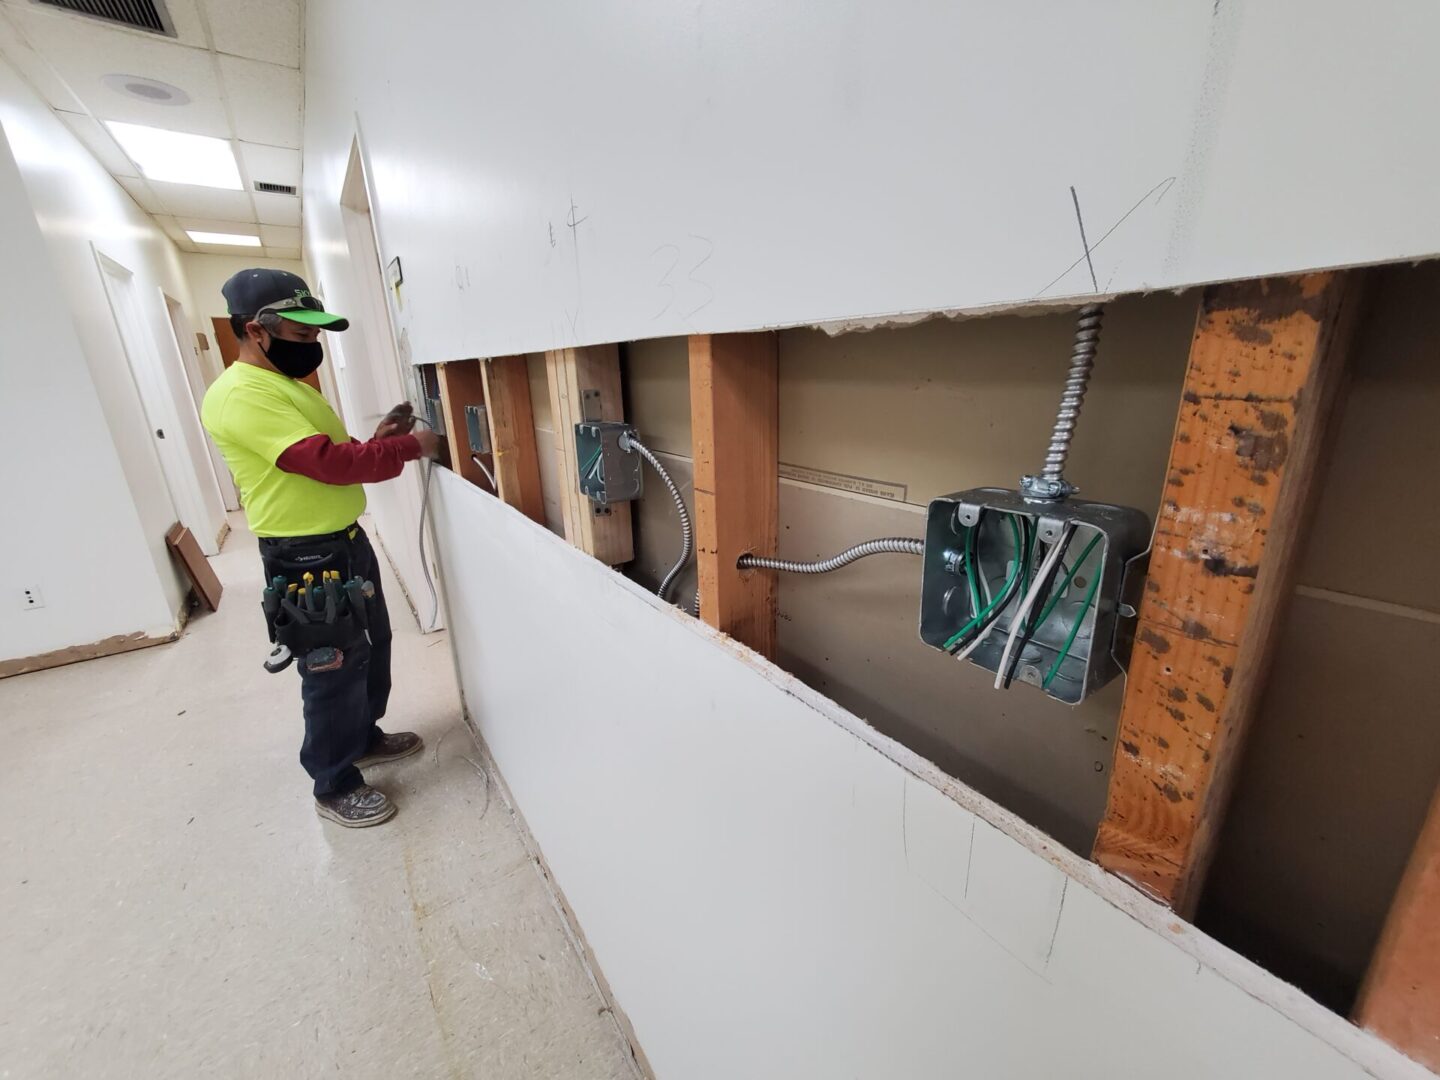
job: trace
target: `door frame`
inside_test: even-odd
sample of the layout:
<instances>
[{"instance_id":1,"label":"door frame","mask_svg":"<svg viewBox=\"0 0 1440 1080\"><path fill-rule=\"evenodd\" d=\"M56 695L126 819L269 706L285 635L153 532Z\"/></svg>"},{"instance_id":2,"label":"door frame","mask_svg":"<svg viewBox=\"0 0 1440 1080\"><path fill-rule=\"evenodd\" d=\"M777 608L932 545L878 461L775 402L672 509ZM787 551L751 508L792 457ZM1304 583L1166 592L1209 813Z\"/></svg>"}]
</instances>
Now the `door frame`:
<instances>
[{"instance_id":1,"label":"door frame","mask_svg":"<svg viewBox=\"0 0 1440 1080\"><path fill-rule=\"evenodd\" d=\"M195 332L188 315L180 302L166 293L161 287L161 298L167 310L177 349L177 353L198 419L209 382ZM238 493L228 466L208 433L204 439L211 470L221 494L223 504L227 512L240 509Z\"/></svg>"},{"instance_id":2,"label":"door frame","mask_svg":"<svg viewBox=\"0 0 1440 1080\"><path fill-rule=\"evenodd\" d=\"M352 401L359 407L368 399L382 411L403 400L419 403L417 373L403 354L383 276L380 241L369 168L358 126L351 147L339 197L340 217L348 251L358 317L352 321L360 333L361 350L349 351L341 365ZM444 605L438 605L432 617L423 575L428 571L439 595L443 591L432 539L416 551L424 506L421 480L423 465L387 483L383 499L378 491L370 509L376 533L396 572L402 590L422 632L445 628ZM357 427L367 428L379 418L359 415L350 418Z\"/></svg>"},{"instance_id":3,"label":"door frame","mask_svg":"<svg viewBox=\"0 0 1440 1080\"><path fill-rule=\"evenodd\" d=\"M192 404L187 418L175 396L176 372L166 363L165 356L147 322L137 275L122 263L90 243L121 347L151 435L149 442L157 460L176 520L189 527L206 555L219 554L218 537L225 518L223 497L203 445L203 432Z\"/></svg>"}]
</instances>

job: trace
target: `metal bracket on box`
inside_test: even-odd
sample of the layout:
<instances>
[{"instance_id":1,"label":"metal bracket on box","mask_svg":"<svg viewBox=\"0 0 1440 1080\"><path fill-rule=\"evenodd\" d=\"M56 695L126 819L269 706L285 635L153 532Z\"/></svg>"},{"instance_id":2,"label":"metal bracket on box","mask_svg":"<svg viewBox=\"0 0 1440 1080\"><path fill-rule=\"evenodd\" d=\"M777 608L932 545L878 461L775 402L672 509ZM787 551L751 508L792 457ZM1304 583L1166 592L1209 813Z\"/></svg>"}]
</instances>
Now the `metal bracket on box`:
<instances>
[{"instance_id":1,"label":"metal bracket on box","mask_svg":"<svg viewBox=\"0 0 1440 1080\"><path fill-rule=\"evenodd\" d=\"M1146 514L1136 509L1075 499L1041 503L1009 489L979 488L934 499L928 509L922 576L920 635L925 644L966 658L992 672L1000 672L1022 597L1056 544L1065 544L1026 619L1007 667L1019 681L1031 684L1055 699L1074 705L1121 673L1132 637L1134 609L1126 586L1133 590L1149 548L1150 524Z\"/></svg>"},{"instance_id":2,"label":"metal bracket on box","mask_svg":"<svg viewBox=\"0 0 1440 1080\"><path fill-rule=\"evenodd\" d=\"M633 426L619 421L584 421L575 425L575 432L579 486L582 493L603 510L613 503L633 500L643 495L642 458L639 454L622 446L621 438L634 434Z\"/></svg>"}]
</instances>

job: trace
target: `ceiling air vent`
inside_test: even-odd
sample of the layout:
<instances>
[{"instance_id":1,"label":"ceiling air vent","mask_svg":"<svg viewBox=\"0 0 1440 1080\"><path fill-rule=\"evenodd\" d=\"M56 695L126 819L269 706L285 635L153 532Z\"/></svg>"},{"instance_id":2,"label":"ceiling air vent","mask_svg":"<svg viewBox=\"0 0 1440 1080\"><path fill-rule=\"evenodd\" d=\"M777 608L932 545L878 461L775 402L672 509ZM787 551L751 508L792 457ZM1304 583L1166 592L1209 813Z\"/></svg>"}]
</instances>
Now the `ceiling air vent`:
<instances>
[{"instance_id":1,"label":"ceiling air vent","mask_svg":"<svg viewBox=\"0 0 1440 1080\"><path fill-rule=\"evenodd\" d=\"M165 0L32 0L36 4L69 11L88 17L171 37L176 37L174 26L165 5Z\"/></svg>"},{"instance_id":2,"label":"ceiling air vent","mask_svg":"<svg viewBox=\"0 0 1440 1080\"><path fill-rule=\"evenodd\" d=\"M253 186L255 191L259 192L294 196L298 193L295 185L283 184L261 181L254 181Z\"/></svg>"}]
</instances>

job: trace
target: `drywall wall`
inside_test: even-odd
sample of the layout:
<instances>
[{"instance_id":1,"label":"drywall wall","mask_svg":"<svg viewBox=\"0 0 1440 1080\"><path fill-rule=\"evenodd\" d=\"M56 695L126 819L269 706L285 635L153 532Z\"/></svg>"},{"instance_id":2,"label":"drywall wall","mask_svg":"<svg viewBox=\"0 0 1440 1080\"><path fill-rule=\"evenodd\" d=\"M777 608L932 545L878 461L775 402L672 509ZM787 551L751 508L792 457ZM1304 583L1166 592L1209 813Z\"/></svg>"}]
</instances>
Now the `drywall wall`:
<instances>
[{"instance_id":1,"label":"drywall wall","mask_svg":"<svg viewBox=\"0 0 1440 1080\"><path fill-rule=\"evenodd\" d=\"M1313 0L1054 3L830 3L622 4L573 1L545 5L425 0L404 4L307 3L305 184L307 253L329 284L342 233L335 206L357 121L367 145L384 261L401 256L413 315L412 354L423 362L664 336L1019 303L1099 292L1118 293L1440 253L1440 220L1432 211L1432 179L1440 165L1440 129L1414 124L1399 103L1435 100L1440 74L1425 45L1440 33L1440 8L1423 0ZM1072 186L1093 252L1093 278L1084 256Z\"/></svg>"},{"instance_id":2,"label":"drywall wall","mask_svg":"<svg viewBox=\"0 0 1440 1080\"><path fill-rule=\"evenodd\" d=\"M450 613L465 700L657 1077L913 1078L955 1075L1104 1077L1149 1075L1160 1060L1174 1077L1306 1079L1429 1075L1387 1047L1288 988L960 785L784 673L669 607L453 474L441 472L436 493L437 527L445 555Z\"/></svg>"},{"instance_id":3,"label":"drywall wall","mask_svg":"<svg viewBox=\"0 0 1440 1080\"><path fill-rule=\"evenodd\" d=\"M786 479L781 485L779 554L785 558L814 559L875 536L923 536L924 504L937 495L978 486L1013 486L1023 472L1039 470L1053 421L1074 332L1074 314L1063 312L1037 316L997 316L833 336L807 329L779 334L780 454L785 472L838 484L844 476L870 481L894 501ZM1026 686L996 694L982 670L955 663L917 641L920 560L898 556L873 559L826 577L780 576L778 663L857 714L1079 852L1088 852L1105 800L1122 686L1116 682L1076 710L1058 706ZM1097 366L1067 471L1084 496L1157 511L1198 297L1189 293L1127 297L1108 305ZM687 353L684 338L626 344L627 415L687 490L691 473ZM678 533L669 499L649 475L637 522L637 560L626 572L652 586L676 555ZM675 595L693 592L693 572Z\"/></svg>"},{"instance_id":4,"label":"drywall wall","mask_svg":"<svg viewBox=\"0 0 1440 1080\"><path fill-rule=\"evenodd\" d=\"M0 535L0 661L27 658L124 635L162 636L174 630L176 619L149 553L141 522L113 448L103 412L48 249L31 210L28 195L3 130L0 130L0 233L5 239L0 265L0 292L12 317L0 339L0 506L5 507ZM25 589L39 589L45 606L28 610L23 607Z\"/></svg>"},{"instance_id":5,"label":"drywall wall","mask_svg":"<svg viewBox=\"0 0 1440 1080\"><path fill-rule=\"evenodd\" d=\"M1440 774L1440 737L1430 676L1440 651L1440 577L1414 568L1440 549L1440 505L1420 492L1440 464L1440 364L1440 263L1388 268L1371 276L1367 316L1353 351L1351 381L1331 437L1331 453L1319 506L1302 554L1298 592L1285 616L1277 661L1250 741L1199 918L1201 925L1346 1011L1367 964ZM1391 536L1403 555L1377 554L1381 536Z\"/></svg>"},{"instance_id":6,"label":"drywall wall","mask_svg":"<svg viewBox=\"0 0 1440 1080\"><path fill-rule=\"evenodd\" d=\"M177 249L149 215L143 212L6 61L0 58L0 118L45 242L65 304L81 343L118 458L139 513L152 564L163 585L170 610L177 613L188 588L174 566L164 542L165 533L180 516L168 492L153 433L123 348L97 263L97 251L132 273L143 325L159 357L166 396L162 412L171 418L169 438L178 434L192 462L205 470L196 474L197 520L185 520L204 549L212 552L226 512L206 454L203 432L189 393L163 293L193 309Z\"/></svg>"}]
</instances>

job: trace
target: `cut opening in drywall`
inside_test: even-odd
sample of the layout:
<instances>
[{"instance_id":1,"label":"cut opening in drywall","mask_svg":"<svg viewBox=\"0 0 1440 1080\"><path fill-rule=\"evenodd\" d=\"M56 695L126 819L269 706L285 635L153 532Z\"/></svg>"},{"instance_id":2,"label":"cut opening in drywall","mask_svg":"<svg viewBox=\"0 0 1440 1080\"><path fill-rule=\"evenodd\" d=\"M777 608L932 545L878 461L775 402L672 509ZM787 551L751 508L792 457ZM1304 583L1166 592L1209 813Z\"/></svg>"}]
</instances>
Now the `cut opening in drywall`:
<instances>
[{"instance_id":1,"label":"cut opening in drywall","mask_svg":"<svg viewBox=\"0 0 1440 1080\"><path fill-rule=\"evenodd\" d=\"M1399 489L1415 462L1440 463L1435 427L1424 418L1440 410L1440 373L1429 362L1440 321L1440 266L1390 268L1375 283L1375 310L1355 351L1353 386L1343 407L1340 437L1267 694L1198 921L1204 928L1342 1012L1352 999L1440 770L1440 742L1414 675L1440 647L1440 598L1404 585L1401 566L1355 575L1356 527L1405 499ZM980 485L1012 486L1040 463L1068 355L1072 313L946 321L835 336L806 329L778 334L780 395L779 555L797 559L821 558L871 536L920 536L925 504L938 495ZM921 646L916 637L919 559L883 555L821 577L779 576L778 665L1078 852L1088 855L1105 802L1124 682L1119 679L1075 709L1059 706L1024 686L997 694L984 672L968 670ZM1198 292L1120 298L1108 305L1101 346L1067 470L1087 497L1157 512L1194 323ZM687 339L630 342L621 348L626 415L693 505ZM656 483L633 506L636 557L623 573L653 589L674 560L680 534L670 497ZM1421 509L1412 535L1419 544L1440 548L1440 518ZM694 587L692 566L673 595L686 598Z\"/></svg>"}]
</instances>

